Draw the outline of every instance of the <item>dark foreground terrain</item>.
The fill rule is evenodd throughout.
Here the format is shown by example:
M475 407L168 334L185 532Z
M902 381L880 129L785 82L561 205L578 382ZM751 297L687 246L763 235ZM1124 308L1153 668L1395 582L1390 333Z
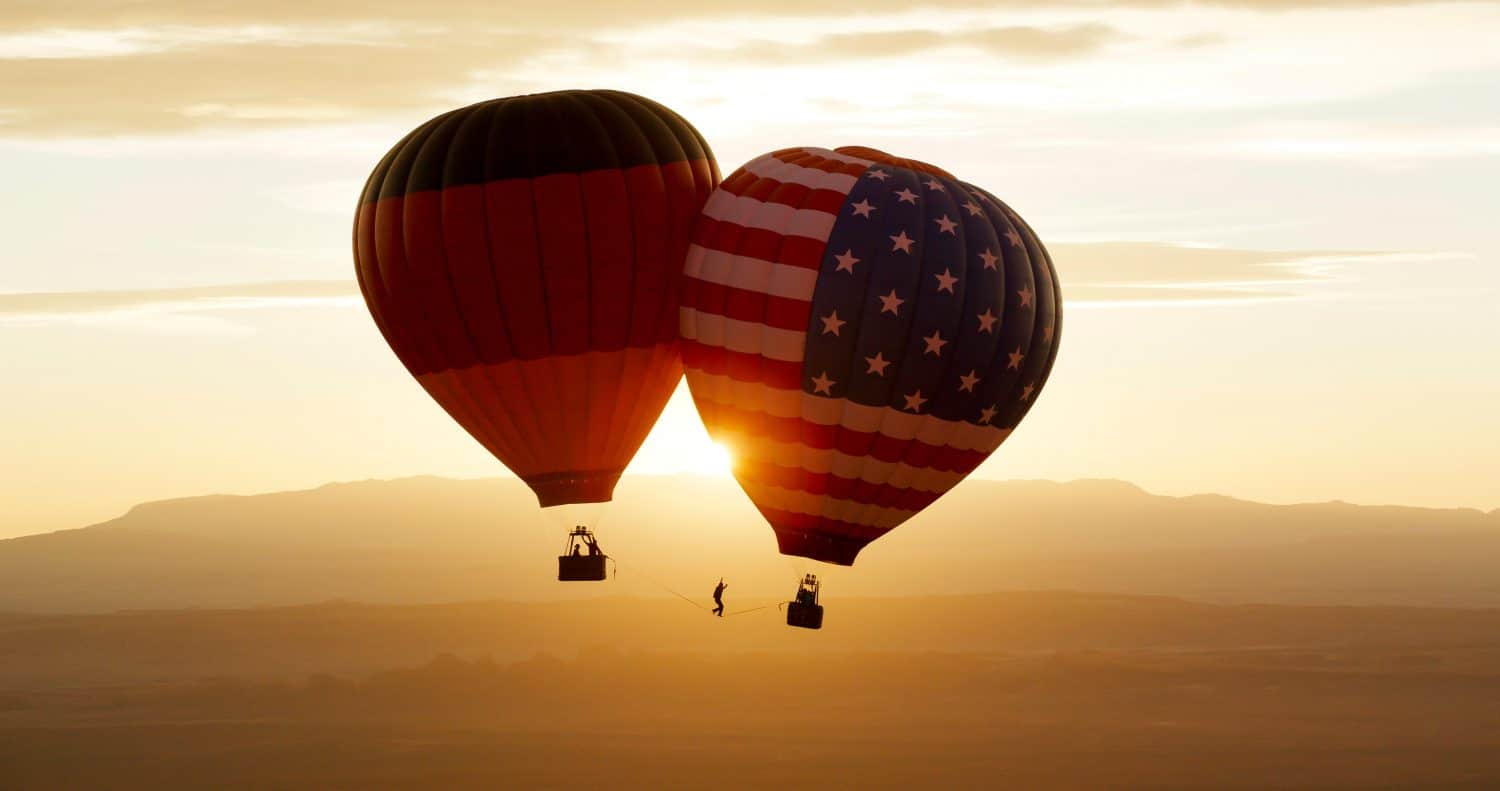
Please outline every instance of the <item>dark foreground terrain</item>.
M0 616L0 789L709 787L1322 788L1500 788L1500 611L1391 608L1232 607L1154 598L1035 593L972 597L838 602L823 633L796 632L778 624L774 608L719 622L680 602L617 600L546 605L473 604L408 607L333 605L240 611L122 613L102 616Z

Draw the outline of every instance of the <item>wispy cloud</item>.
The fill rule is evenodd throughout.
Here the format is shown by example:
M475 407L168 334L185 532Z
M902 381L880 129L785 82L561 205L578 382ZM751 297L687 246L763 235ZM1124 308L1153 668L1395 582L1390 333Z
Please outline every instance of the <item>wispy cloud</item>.
M143 0L123 4L112 0L10 0L0 11L0 30L88 29L173 26L240 27L275 25L338 25L352 20L431 23L435 20L462 20L469 26L495 25L513 28L614 27L669 20L742 18L747 15L805 17L907 12L912 8L909 0L758 0L750 12L742 0L656 0L646 3L625 3L612 0L556 0L546 3L497 4L488 0L437 0L418 4L403 0L275 0L253 3L185 3L178 0ZM1066 8L1080 10L1160 8L1189 6L1281 12L1311 9L1358 9L1450 3L1454 0L1119 0L992 0L984 4L968 0L927 0L922 7L941 10Z
M1275 124L1263 124L1226 139L1186 147L1199 154L1260 159L1354 160L1391 162L1500 156L1500 127L1455 128L1446 126L1363 126L1322 122L1283 122Z
M777 65L814 64L900 57L940 50L968 49L994 57L1043 62L1088 56L1124 35L1099 22L1053 26L991 26L959 31L910 29L840 32L801 42L760 38L725 29L714 46L662 47L630 41L640 28L625 27L623 36L607 34L606 16L591 15L589 27L571 32L550 23L527 27L510 18L459 29L408 21L346 20L342 27L316 17L302 25L99 29L54 29L0 35L0 79L8 88L0 103L0 134L15 136L117 136L222 129L250 130L289 125L353 123L390 115L422 115L468 99L475 83L484 85L483 96L542 89L533 72L547 71L546 58L569 60L585 54L600 72L641 60L643 46L658 61Z
M233 313L248 310L345 307L358 303L358 287L350 281L283 281L180 288L0 294L0 326L45 326L64 325L111 329L121 328L152 331L245 333L250 330L228 318Z
M1298 299L1334 296L1337 286L1350 278L1348 268L1361 262L1404 258L1405 254L1363 251L1273 251L1184 246L1158 243L1110 242L1049 245L1068 302L1086 303L1167 303L1196 304Z
M1489 17L1466 18L1451 2L1429 12L1442 46L1410 39L1391 16L1426 0L1218 0L1185 4L1160 0L1077 0L1073 2L936 0L916 15L906 0L813 4L792 0L766 0L749 8L737 2L571 0L521 5L459 0L419 4L394 0L279 0L254 4L21 0L0 7L0 135L24 138L174 134L418 118L474 98L581 84L649 85L701 103L774 91L781 105L797 112L837 93L868 105L877 90L896 106L958 104L977 116L996 111L1076 111L1139 108L1195 108L1317 101L1441 71L1496 63L1475 37ZM1377 54L1406 63L1400 75L1381 75L1368 58ZM1281 42L1273 52L1262 45L1268 34ZM785 66L799 75L765 73Z
M1350 280L1349 268L1365 261L1435 260L1443 256L1361 251L1274 251L1197 247L1145 242L1056 243L1049 246L1069 303L1194 303L1303 298L1329 295L1329 288ZM129 326L149 328L197 329L211 324L221 328L231 323L226 317L240 311L270 309L348 307L359 303L358 287L351 281L287 281L160 289L0 294L0 326L64 324L103 327Z
M953 32L923 29L833 34L794 44L763 40L744 41L731 51L740 59L764 63L804 63L897 57L944 49L969 49L1000 57L1045 61L1089 55L1099 51L1111 42L1128 38L1121 31L1099 22L1050 27L1032 26L1003 26Z
M425 112L453 102L444 92L463 88L474 69L511 65L551 43L548 35L474 31L458 32L404 31L358 40L332 41L290 30L284 38L161 47L112 57L24 58L0 60L0 79L7 87L0 105L10 112L0 120L0 131L15 135L106 135L177 132L203 128L260 128L312 122L358 122L381 114Z

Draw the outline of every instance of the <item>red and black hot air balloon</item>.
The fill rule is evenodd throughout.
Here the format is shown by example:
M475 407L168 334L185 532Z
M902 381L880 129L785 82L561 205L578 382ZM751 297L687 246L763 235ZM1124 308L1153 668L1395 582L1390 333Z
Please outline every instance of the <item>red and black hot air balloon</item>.
M1060 333L1061 297L1049 255L1027 224L992 194L933 166L863 148L781 150L753 160L726 178L704 206L685 265L681 329L687 382L709 434L732 449L735 477L774 530L782 553L849 566L864 546L913 516L960 481L1002 443L1034 403L1053 365ZM816 581L808 577L795 604L816 605Z
M702 136L678 114L649 99L619 91L589 90L528 95L486 101L436 116L401 140L376 166L360 199L354 230L356 268L364 298L380 330L405 367L457 422L532 488L542 506L609 501L619 476L655 422L681 375L677 335L680 273L694 219L718 180L718 168Z

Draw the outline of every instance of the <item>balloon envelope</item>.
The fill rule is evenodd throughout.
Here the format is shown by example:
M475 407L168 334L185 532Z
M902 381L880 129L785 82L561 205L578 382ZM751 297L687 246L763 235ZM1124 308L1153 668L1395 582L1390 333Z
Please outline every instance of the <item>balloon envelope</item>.
M1061 297L1049 256L1029 227L993 195L929 165L862 148L781 150L758 158L731 174L710 197L700 216L685 264L681 326L684 365L693 399L711 435L731 448L736 479L771 525L783 553L848 565L866 544L910 518L961 480L1002 443L1037 398L1054 361L1060 330Z
M680 271L694 219L719 177L711 152L697 131L673 111L642 97L615 91L569 91L491 100L437 116L407 135L376 166L359 201L354 230L356 268L363 295L380 330L403 364L454 419L535 491L542 505L608 501L619 476L651 428L680 377L677 329Z

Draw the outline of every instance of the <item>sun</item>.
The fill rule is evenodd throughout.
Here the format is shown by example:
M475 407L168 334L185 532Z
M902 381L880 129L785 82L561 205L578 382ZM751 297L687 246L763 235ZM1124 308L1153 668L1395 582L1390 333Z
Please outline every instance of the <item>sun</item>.
M711 442L711 448L705 456L705 472L711 472L717 474L727 475L731 473L733 466L733 454L729 447L721 443Z
M648 474L688 474L718 476L729 476L732 466L733 455L729 448L712 440L700 420L685 386L680 386L669 401L661 416L628 468L627 473Z

